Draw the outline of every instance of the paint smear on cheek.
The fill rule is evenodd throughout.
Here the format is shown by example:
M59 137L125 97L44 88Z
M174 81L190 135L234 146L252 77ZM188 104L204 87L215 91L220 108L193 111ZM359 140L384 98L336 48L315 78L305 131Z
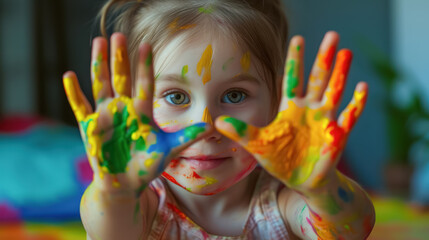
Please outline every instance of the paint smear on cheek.
M211 80L211 74L212 58L213 52L211 44L209 44L203 53L196 67L198 75L201 76L204 69L204 75L203 73L202 81L204 85Z

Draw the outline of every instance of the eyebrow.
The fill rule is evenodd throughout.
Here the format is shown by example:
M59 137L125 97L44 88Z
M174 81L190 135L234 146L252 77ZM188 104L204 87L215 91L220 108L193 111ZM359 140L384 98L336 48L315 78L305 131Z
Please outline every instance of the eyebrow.
M233 82L233 83L245 81L249 81L255 83L253 84L261 85L261 80L247 73L240 73L227 80L229 82ZM171 82L177 82L183 84L189 84L189 82L179 74L168 74L164 75L161 75L158 80L166 81Z

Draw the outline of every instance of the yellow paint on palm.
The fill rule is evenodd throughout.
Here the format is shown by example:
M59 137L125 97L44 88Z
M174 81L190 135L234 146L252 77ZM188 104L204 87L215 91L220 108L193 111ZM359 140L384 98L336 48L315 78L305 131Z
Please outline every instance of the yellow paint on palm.
M255 153L259 154L266 167L279 178L292 185L299 185L306 181L313 171L315 163L319 160L322 146L327 140L327 135L323 132L329 122L327 119L322 119L316 120L317 111L312 109L299 107L290 99L287 109L279 113L276 119L268 126L263 128L258 131L250 131L249 142L246 148ZM319 128L321 132L313 131Z
M213 122L212 117L209 111L208 112L208 108L206 107L203 114L202 119L202 121L210 124L213 125Z
M201 76L204 68L204 74L202 78L203 85L204 84L205 84L211 80L211 74L212 58L213 52L211 44L209 44L203 53L196 67L198 75Z
M250 68L251 60L251 55L249 51L245 52L247 53L244 53L240 61L240 62L243 72L248 72L249 68Z
M127 73L127 68L129 68L124 60L128 56L124 56L124 49L120 48L118 48L115 55L113 67L113 74L114 72L113 80L113 84L116 91L119 95L127 95L128 90L127 87L128 87L127 83L128 77L126 71Z
M66 77L63 82L64 82L64 86L66 93L68 96L70 104L78 122L82 121L86 116L88 113L87 114L87 109L85 103L82 98L82 96L78 96L79 92L78 90L79 88L77 84L74 79Z
M93 63L92 65L93 81L93 93L94 99L99 100L99 95L103 87L103 83L100 79L101 71L100 65L102 62L102 54L100 53L97 58Z

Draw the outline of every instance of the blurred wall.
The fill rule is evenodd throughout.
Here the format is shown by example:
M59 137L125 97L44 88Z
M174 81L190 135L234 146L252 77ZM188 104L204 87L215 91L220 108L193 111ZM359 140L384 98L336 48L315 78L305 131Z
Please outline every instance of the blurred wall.
M429 62L428 58L429 52L429 21L428 17L429 5L429 1L425 0L392 0L392 16L391 20L392 26L392 51L393 59L397 66L404 72L403 74L408 78L407 85L402 87L413 87L419 90L420 94L424 96L426 109L429 110ZM406 98L407 96L401 95L400 98Z

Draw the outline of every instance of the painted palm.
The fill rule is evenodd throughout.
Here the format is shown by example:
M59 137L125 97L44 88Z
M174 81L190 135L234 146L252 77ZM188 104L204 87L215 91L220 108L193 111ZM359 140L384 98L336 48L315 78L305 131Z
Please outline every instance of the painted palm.
M112 70L112 85L110 80L107 62L107 41L101 37L94 40L92 66L93 94L96 105L96 112L92 111L91 107L81 90L75 74L71 72L66 73L63 80L66 93L70 104L78 122L91 166L94 172L94 181L104 183L100 186L111 190L125 188L140 193L149 181L161 173L168 162L179 152L194 142L199 134L206 131L204 123L194 125L173 133L163 132L154 122L152 118L153 102L153 88L154 82L151 50L149 45L144 45L141 49L137 75L133 97L131 95L130 70L124 36L116 33L112 38L111 60Z
M344 148L349 133L364 108L367 95L367 83L358 83L352 100L336 120L336 113L340 103L352 57L352 53L348 50L342 50L338 52L335 65L331 73L331 67L338 42L338 35L334 33L328 33L323 41L311 72L306 95L303 97L303 62L304 40L300 37L294 37L290 43L283 82L283 94L278 114L270 125L260 128L249 125L237 119L225 116L220 117L216 123L217 129L225 135L238 142L254 155L259 162L266 170L292 188L302 189L296 186L304 186L311 188L324 181L328 173L335 168L340 155Z

